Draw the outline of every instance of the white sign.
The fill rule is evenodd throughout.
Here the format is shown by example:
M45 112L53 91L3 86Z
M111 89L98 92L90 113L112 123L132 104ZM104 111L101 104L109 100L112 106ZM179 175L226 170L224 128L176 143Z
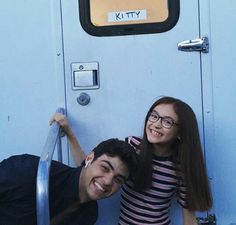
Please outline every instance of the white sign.
M113 12L109 12L108 15L108 22L117 22L128 21L145 20L147 19L147 11L146 9L144 10L137 10L127 11Z

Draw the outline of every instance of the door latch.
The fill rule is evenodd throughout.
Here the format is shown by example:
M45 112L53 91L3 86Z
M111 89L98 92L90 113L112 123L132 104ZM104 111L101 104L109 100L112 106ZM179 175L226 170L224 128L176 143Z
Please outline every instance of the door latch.
M198 217L197 220L198 224L201 225L216 225L216 216L214 214L210 214L205 218Z
M186 40L179 43L178 44L178 50L182 51L186 51L190 52L195 51L199 51L204 53L208 53L209 51L209 41L207 37L203 37L201 38L190 40Z

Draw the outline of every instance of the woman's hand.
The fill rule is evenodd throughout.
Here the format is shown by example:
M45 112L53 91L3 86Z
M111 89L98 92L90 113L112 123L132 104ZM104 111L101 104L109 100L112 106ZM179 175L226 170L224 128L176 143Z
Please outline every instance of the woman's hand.
M53 122L57 122L65 133L68 139L70 146L70 150L77 165L78 165L79 167L86 157L86 155L80 145L77 139L69 125L69 123L66 116L60 113L55 113L50 121L50 126Z
M184 209L183 207L182 212L183 210L183 224L186 225L198 225L195 215L195 212L191 211L187 210L189 209Z
M71 129L70 129L68 121L66 116L60 113L55 113L50 121L50 126L53 122L57 122L61 127L64 132L68 135L70 135L71 131Z

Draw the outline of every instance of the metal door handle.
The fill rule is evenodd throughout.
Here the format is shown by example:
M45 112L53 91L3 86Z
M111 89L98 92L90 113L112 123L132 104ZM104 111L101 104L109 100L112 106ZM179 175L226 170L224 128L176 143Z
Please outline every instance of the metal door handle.
M195 51L200 51L204 53L208 53L209 51L209 42L207 37L203 37L201 38L190 40L186 40L179 43L178 44L178 50L182 51L186 51L190 52Z

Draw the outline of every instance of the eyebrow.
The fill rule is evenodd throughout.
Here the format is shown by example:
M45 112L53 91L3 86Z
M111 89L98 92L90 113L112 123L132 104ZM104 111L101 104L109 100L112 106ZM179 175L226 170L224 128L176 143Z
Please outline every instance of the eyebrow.
M170 116L160 116L158 112L155 110L153 110L151 111L157 114L161 117L165 118L169 118L173 120L174 121L175 121L174 118L173 118Z
M115 170L111 163L107 160L101 160L101 161L106 163L106 165L107 163L113 172ZM125 180L128 179L126 177L120 174L118 174L119 177Z

